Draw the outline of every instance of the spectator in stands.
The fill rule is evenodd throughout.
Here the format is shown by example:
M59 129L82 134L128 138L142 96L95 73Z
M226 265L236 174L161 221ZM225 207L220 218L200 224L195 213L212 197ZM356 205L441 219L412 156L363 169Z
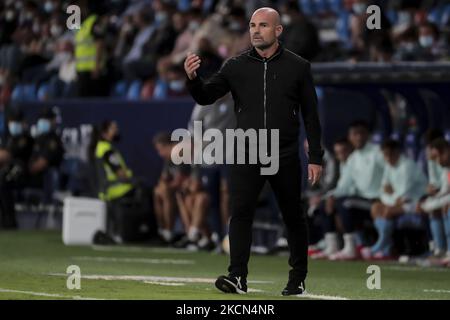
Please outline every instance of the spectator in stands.
M325 246L324 250L315 253L310 256L314 259L327 258L339 251L339 244L336 221L337 218L335 214L336 213L335 202L333 198L334 190L337 189L342 189L345 182L344 177L348 176L345 170L349 170L348 165L348 159L352 152L352 146L348 140L345 138L335 141L333 147L335 156L339 164L335 174L335 176L339 179L333 178L333 182L329 184L330 189L324 189L320 197L320 201L315 214L319 216L321 221L321 228L324 236Z
M417 208L420 212L424 212L430 215L430 224L434 245L434 256L440 258L444 258L446 263L450 262L450 222L448 214L450 202L450 144L444 139L437 139L432 142L430 148L431 157L437 160L442 168L441 179L441 185L439 191L435 195L430 197L419 203Z
M182 65L173 65L168 69L167 74L168 88L167 93L167 97L177 97L189 95L187 89L185 85L185 76L184 69Z
M378 259L382 259L391 257L393 244L393 235L395 219L405 214L413 214L420 198L425 194L426 188L426 180L425 176L416 163L411 159L402 154L400 143L394 140L388 140L383 143L382 148L383 154L386 164L381 185L382 187L380 199L371 205L371 213L375 227L378 233L378 240L371 248L367 247L362 250L363 257L367 259L373 258Z
M115 49L118 56L122 57L121 52L125 51L125 47L127 39L133 31L133 26L137 29L136 34L129 50L123 58L122 70L126 81L131 81L137 79L141 79L149 77L153 73L155 72L155 67L150 60L146 58L144 50L145 46L150 40L155 31L155 27L152 14L149 10L145 9L137 12L132 16L132 21L129 21L125 16L125 21L119 34L119 40Z
M9 134L10 134L4 144L0 146L0 228L13 228L17 227L14 204L14 191L23 187L28 173L27 165L30 159L33 147L33 139L28 132L22 111L16 110L11 110L7 122Z
M17 73L21 55L20 47L13 35L19 21L19 15L13 3L5 7L0 16L0 86L4 84L11 84L16 73Z
M398 44L397 49L394 55L393 60L398 61L416 61L420 55L421 50L420 46L418 42L418 38L417 29L413 26L411 26L396 37L394 37L394 41Z
M60 57L56 65L60 64L59 65L57 70L57 74L50 78L49 83L49 98L67 98L76 96L76 91L75 93L77 76L76 69L76 62L74 56L74 50L72 43L68 40L62 40L59 44L59 48L58 48Z
M169 55L162 57L158 62L158 70L162 69L171 64L178 64L182 62L187 54L188 50L192 43L195 34L200 27L203 21L201 10L197 9L192 9L186 13L177 12L172 16L174 28L178 35L174 47L172 51ZM160 70L158 73L162 73Z
M381 9L380 14L380 19L381 29L371 29L367 28L367 23L369 15L366 13L367 7L374 1L362 0L356 0L352 6L352 13L349 18L349 22L351 34L352 49L360 54L359 55L358 60L367 61L371 59L370 53L370 49L384 41L385 42L389 41L390 37L391 24ZM384 49L386 52L386 43Z
M154 211L157 219L158 227L158 233L164 242L168 244L172 242L174 238L173 230L175 222L176 199L175 196L176 192L181 190L184 181L186 180L190 173L190 166L185 164L175 165L171 159L171 153L175 143L171 139L170 134L162 132L155 135L153 139L153 144L159 155L164 160L164 165L158 182L154 189Z
M286 48L308 60L314 60L320 49L318 31L314 24L312 24L300 10L297 1L290 0L282 4L280 9L281 17L281 21L284 28L281 41L282 40Z
M350 125L348 138L354 150L347 161L348 170L344 170L341 181L331 194L328 201L328 206L335 206L338 215L342 222L344 243L342 250L330 256L331 260L345 260L357 258L363 243L363 237L361 230L365 221L371 221L370 213L370 209L373 203L380 197L381 181L384 169L384 160L380 148L369 141L370 133L370 129L368 123L364 121L355 121Z
M419 44L421 48L420 54L418 57L419 60L428 61L434 61L439 60L448 59L448 49L445 45L439 38L439 31L438 27L434 24L429 22L425 22L418 27L418 38Z

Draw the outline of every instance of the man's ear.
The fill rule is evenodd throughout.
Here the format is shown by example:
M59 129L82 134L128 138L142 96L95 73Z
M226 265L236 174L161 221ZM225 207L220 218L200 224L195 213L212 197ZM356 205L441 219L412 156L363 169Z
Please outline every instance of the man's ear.
M276 36L277 38L282 34L283 30L283 26L281 24L276 26L276 31L275 29L276 33Z

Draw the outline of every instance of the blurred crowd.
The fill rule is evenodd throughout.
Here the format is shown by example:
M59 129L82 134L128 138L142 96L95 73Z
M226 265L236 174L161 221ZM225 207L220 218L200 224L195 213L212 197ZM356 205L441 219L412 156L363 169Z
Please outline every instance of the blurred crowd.
M243 1L237 0L147 0L84 1L50 0L42 1L26 0L5 0L0 5L0 105L10 100L27 100L95 96L112 96L133 99L156 99L186 95L185 78L182 63L189 51L198 53L203 60L199 74L206 77L219 68L224 60L249 48L248 21L253 11L260 6L272 6L279 10L284 31L280 39L288 49L313 62L338 61L350 62L363 61L385 62L406 61L437 61L448 60L448 29L450 22L450 4L443 0L396 0L392 1L346 0L280 0L276 1L260 0ZM381 30L371 30L366 27L367 18L366 9L371 4L380 5ZM67 22L70 16L65 10L72 3L81 8L80 29L68 30Z

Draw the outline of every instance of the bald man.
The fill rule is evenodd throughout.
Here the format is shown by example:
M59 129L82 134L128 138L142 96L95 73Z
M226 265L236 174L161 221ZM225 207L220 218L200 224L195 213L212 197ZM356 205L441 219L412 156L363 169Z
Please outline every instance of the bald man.
M230 263L227 276L220 276L215 284L218 289L227 293L247 293L247 284L248 264L252 238L252 223L259 194L266 180L270 183L279 204L287 231L290 251L289 263L291 268L287 285L282 292L283 295L297 295L305 293L305 280L307 273L307 252L308 244L307 225L301 198L301 167L299 153L299 138L300 122L298 116L300 111L302 115L309 144L308 178L314 185L321 177L323 151L321 145L321 128L318 117L317 106L317 98L313 83L309 62L285 48L278 40L283 30L278 12L271 8L260 8L253 13L249 26L252 48L241 54L226 61L220 70L206 81L197 76L196 71L202 62L196 54L188 54L184 64L187 77L187 86L195 101L201 105L209 105L231 91L235 104L237 127L244 130L255 129L279 130L279 169L274 175L261 175L260 168L265 167L263 163L230 164L230 185L231 217L229 227L230 253ZM273 155L276 150L269 145L266 150Z

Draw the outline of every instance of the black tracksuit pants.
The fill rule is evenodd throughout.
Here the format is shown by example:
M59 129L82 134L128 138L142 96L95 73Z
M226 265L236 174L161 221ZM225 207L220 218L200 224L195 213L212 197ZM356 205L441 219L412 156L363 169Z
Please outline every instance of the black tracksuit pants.
M290 250L289 264L292 268L288 277L302 280L306 278L307 270L308 231L306 218L301 197L301 188L302 174L300 161L297 154L280 160L279 169L275 175L260 175L260 164L236 164L230 165L230 187L231 217L229 229L230 249L230 265L228 269L231 276L241 276L246 277L248 273L248 264L252 239L252 224L259 194L266 180L269 182L275 194L287 231L287 237Z

